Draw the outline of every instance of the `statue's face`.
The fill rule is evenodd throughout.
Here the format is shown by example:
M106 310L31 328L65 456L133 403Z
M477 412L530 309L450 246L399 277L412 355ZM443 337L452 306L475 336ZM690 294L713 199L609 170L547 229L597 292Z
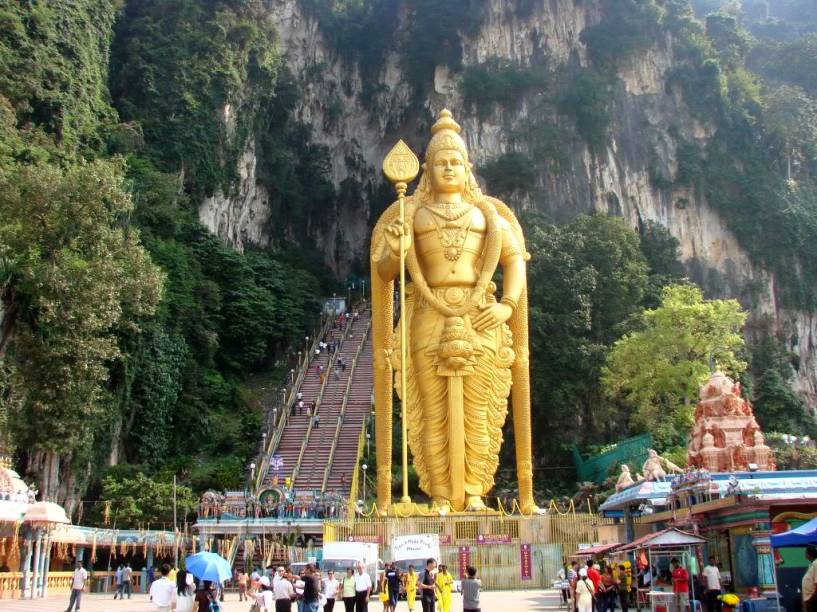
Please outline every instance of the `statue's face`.
M455 150L441 150L435 154L430 172L432 186L435 192L440 193L462 193L465 188L467 177L467 170L465 161L461 153Z

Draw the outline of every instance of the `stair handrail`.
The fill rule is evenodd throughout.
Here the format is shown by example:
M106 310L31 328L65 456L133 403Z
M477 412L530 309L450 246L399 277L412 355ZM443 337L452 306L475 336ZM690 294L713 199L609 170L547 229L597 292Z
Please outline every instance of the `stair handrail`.
M321 493L325 493L326 489L342 427L343 417L344 419L352 384L360 356L368 340L371 328L371 319L370 319L365 330L362 341L359 345L355 355L350 369L350 373L344 393L342 402L339 414L340 418L336 424L335 433L322 480Z
M348 503L348 516L350 521L353 521L356 514L356 506L357 494L359 486L360 476L360 468L365 446L365 436L367 428L367 419L364 419L361 428L356 456L355 465L353 472L352 480Z
M239 548L238 544L240 537L238 534L233 537L228 550L227 560L232 568L234 565L236 556Z
M312 432L314 421L314 417L319 414L319 410L321 406L324 394L337 358L340 353L340 349L337 349L327 362L327 366L323 382L320 388L317 400L306 430L292 474L291 479L291 486L294 490L297 477L300 471L302 460ZM349 332L352 327L351 322L348 322L343 331L342 341L345 343L348 337Z
M274 427L273 435L269 439L257 472L255 485L254 489L256 493L262 486L267 474L270 460L279 446L283 431L287 425L292 406L313 360L314 352L319 343L334 322L333 318L327 318L321 330L313 335L313 341L303 360L299 360L298 373L290 389L289 395L282 407L281 413L278 417L277 423L273 423Z

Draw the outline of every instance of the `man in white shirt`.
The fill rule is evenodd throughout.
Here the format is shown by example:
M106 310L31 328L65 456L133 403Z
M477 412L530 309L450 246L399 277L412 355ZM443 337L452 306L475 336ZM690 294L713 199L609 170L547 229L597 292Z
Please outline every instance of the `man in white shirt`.
M355 608L356 612L367 612L368 608L368 601L373 586L371 578L364 570L364 564L358 563L356 572L354 577L356 594L355 597Z
M721 602L718 598L721 594L721 575L714 556L710 556L708 560L708 565L704 568L703 573L705 583L707 608L709 612L721 612Z
M339 586L339 582L334 576L334 571L330 569L327 573L327 577L323 582L323 594L326 599L326 602L324 606L324 612L333 612L334 607L338 592Z
M170 612L176 585L167 577L171 569L169 564L163 564L160 569L161 578L152 583L149 592L151 599L155 607L156 612Z
M71 612L72 608L77 612L80 610L81 596L85 588L88 577L88 573L82 566L82 561L77 558L73 575L71 592L67 612Z
M292 601L295 597L295 590L291 582L284 577L284 567L279 567L273 582L273 593L275 601L275 608L276 612L290 612L292 607Z

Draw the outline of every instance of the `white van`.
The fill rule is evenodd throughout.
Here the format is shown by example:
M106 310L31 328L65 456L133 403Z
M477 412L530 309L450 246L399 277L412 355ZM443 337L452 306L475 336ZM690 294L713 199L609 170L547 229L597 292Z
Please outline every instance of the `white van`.
M372 543L350 542L328 542L323 545L323 555L320 569L324 573L330 570L334 571L336 576L340 581L349 567L355 568L358 562L363 562L366 571L372 579L373 587L377 587L378 568L378 545Z

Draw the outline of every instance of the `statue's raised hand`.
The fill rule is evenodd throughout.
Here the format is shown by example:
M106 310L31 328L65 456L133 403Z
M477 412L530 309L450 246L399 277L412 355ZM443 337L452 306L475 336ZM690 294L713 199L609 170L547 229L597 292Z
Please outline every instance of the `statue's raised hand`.
M400 258L400 250L401 236L405 235L404 244L404 252L407 252L411 244L411 236L408 223L401 223L398 218L385 228L385 237L390 250L394 257Z

